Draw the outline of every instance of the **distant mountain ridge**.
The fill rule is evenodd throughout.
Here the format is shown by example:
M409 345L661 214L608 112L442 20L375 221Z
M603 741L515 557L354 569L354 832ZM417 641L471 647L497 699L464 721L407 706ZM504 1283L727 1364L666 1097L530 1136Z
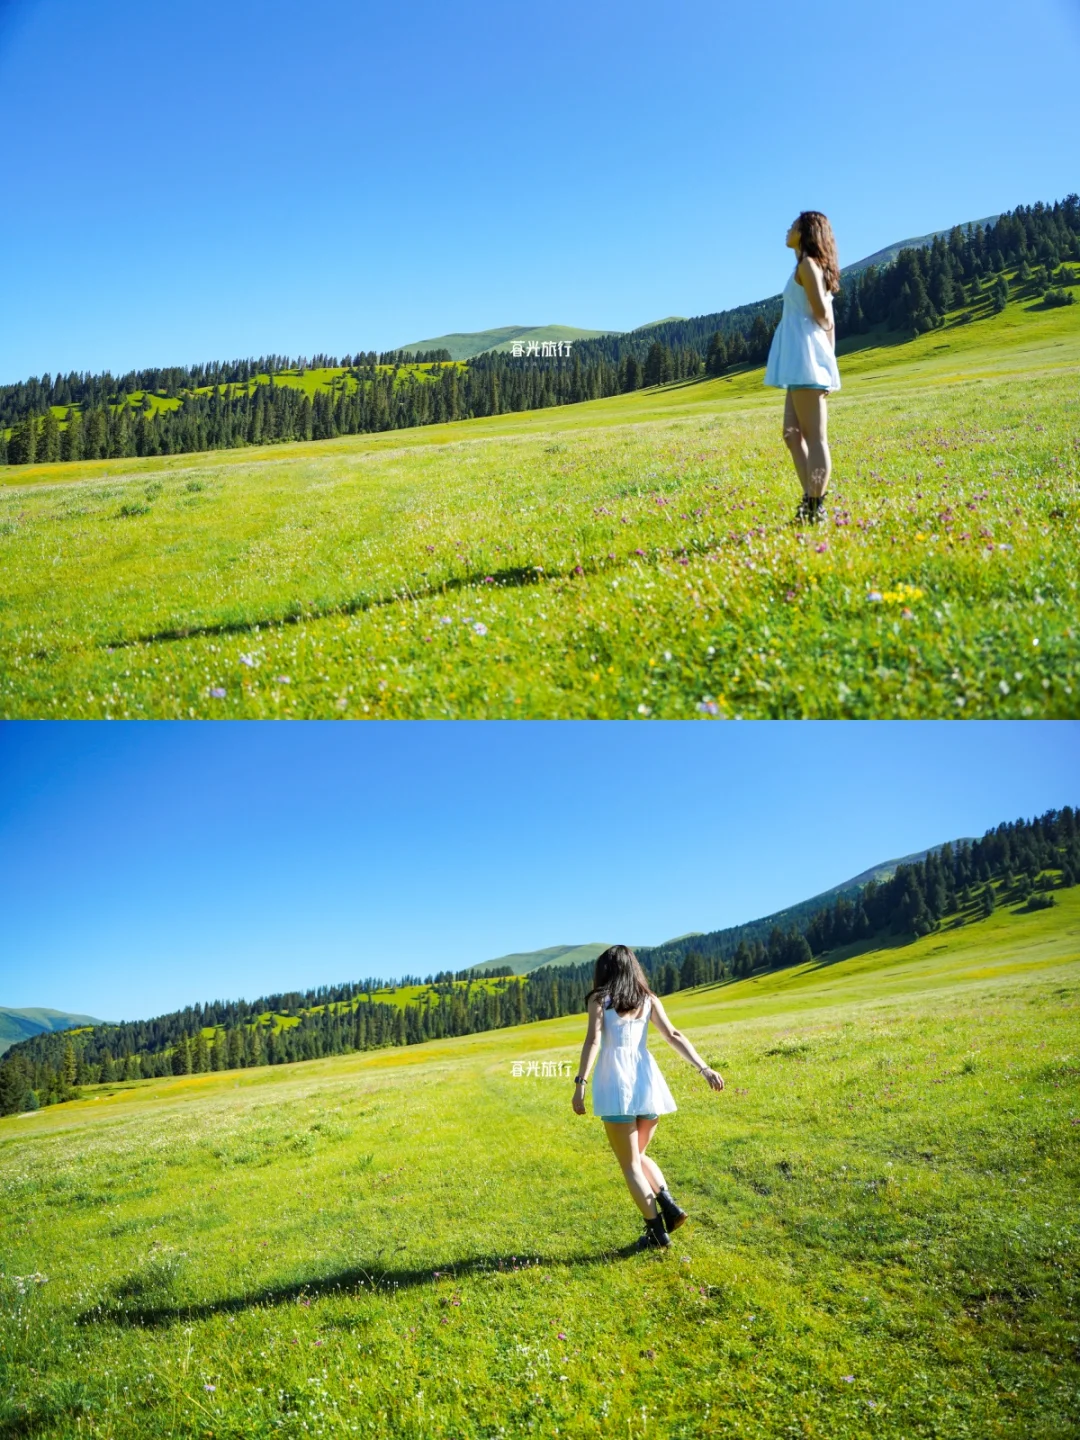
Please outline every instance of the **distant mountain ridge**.
M857 274L873 265L880 266L890 264L903 249L921 249L932 245L935 239L939 238L947 239L953 229L957 227L951 226L942 230L896 242L877 251L861 260L841 268L841 275ZM995 215L976 220L965 222L958 227L962 230L995 224L1001 216Z
M0 1056L13 1044L45 1031L52 1032L84 1026L95 1026L105 1023L93 1017L68 1013L45 1008L14 1009L0 1006Z
M638 954L651 957L686 952L693 949L695 942L716 940L730 935L751 938L759 933L766 936L774 926L786 928L841 898L851 898L872 881L879 882L892 876L900 865L915 863L941 851L946 843L954 846L972 841L973 837L959 838L918 852L882 862L827 890L767 916L713 932L696 931L688 932L654 946L632 946ZM516 975L524 975L542 969L591 963L608 945L622 942L614 941L577 945L557 945L530 952L514 952L471 967L480 973L509 964Z
M575 965L594 961L599 954L613 942L608 941L574 945L557 945L530 952L516 952L485 962L472 968L479 972L485 972L501 966L511 965L515 975L524 975L547 966Z
M481 353L506 352L510 350L514 342L574 341L597 338L606 334L617 334L622 332L583 329L559 324L549 324L540 326L507 326L478 332L454 333L415 342L399 347L403 353L426 352L443 349L448 350L452 360L467 360Z
M631 335L672 324L687 323L687 316L669 316L662 319L644 323L627 332L612 330L590 330L555 324L542 326L508 326L476 332L457 332L398 347L404 353L448 349L453 360L467 360L481 354L509 350L514 340L585 340L606 336ZM841 275L856 275L872 265L883 266L892 262L903 248L927 248L939 237L948 237L955 225L945 229L891 243L870 255L842 268ZM961 223L960 230L994 224L1000 216L995 215ZM769 302L753 302L754 307Z
M931 854L939 854L947 844L954 847L973 842L974 837L959 837L918 852L882 862L819 894L761 918L711 932L699 932L643 949L640 953L651 965L664 959L679 960L700 946L711 949L728 942L736 943L740 940L766 939L774 927L787 929L809 919L814 914L841 899L853 899L872 882L878 883L891 878L899 867L923 861Z

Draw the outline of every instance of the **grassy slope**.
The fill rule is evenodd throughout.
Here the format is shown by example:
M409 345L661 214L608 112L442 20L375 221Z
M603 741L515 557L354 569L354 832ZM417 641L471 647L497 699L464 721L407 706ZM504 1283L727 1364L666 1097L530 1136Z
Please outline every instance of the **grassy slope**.
M95 1097L0 1124L0 1435L151 1437L365 1434L466 1439L525 1435L786 1437L1065 1440L1080 1420L1074 1310L1080 1236L1076 1213L1080 998L1080 893L1070 891L1054 912L1009 914L893 950L671 998L667 1008L729 1081L718 1097L659 1045L680 1113L664 1121L653 1150L692 1217L667 1256L629 1255L636 1217L595 1120L571 1116L566 1081L511 1077L513 1058L578 1059L581 1017L436 1044L280 1068L104 1088Z
M0 714L23 715L688 716L711 704L721 716L1058 716L1076 714L1080 656L1073 621L1078 505L1072 409L1080 352L1080 306L1049 312L1016 302L1003 315L934 332L906 345L869 345L843 358L844 391L833 401L836 512L822 552L817 533L799 538L786 523L794 487L777 433L778 396L762 389L760 371L557 409L316 444L5 472L19 483L0 492L0 560L10 581L0 616ZM152 486L150 513L123 518L119 507ZM870 589L894 598L870 607Z

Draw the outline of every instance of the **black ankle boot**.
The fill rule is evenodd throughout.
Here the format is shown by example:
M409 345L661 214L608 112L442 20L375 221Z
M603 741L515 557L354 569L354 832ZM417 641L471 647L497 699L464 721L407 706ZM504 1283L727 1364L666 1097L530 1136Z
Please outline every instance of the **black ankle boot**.
M686 1221L689 1215L674 1200L666 1186L656 1192L656 1202L664 1219L667 1231L672 1232Z
M657 1247L662 1248L670 1246L670 1239L666 1231L662 1213L653 1218L645 1220L645 1230L638 1242L636 1247L640 1250Z

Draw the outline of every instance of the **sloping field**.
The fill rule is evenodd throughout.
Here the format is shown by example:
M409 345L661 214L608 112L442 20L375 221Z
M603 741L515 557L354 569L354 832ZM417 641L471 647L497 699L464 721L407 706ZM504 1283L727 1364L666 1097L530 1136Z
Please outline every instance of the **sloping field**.
M804 531L788 523L796 490L779 433L780 395L762 389L760 372L657 389L571 407L307 445L6 471L0 498L0 714L8 716L781 717L1075 716L1080 660L1075 620L1080 450L1075 401L1080 365L1080 306L1051 311L1015 303L999 316L847 355L831 415L836 474L829 526Z
M665 1255L632 1253L638 1221L596 1120L571 1115L567 1079L512 1075L513 1060L578 1060L582 1017L309 1064L108 1087L80 1101L0 1122L0 1435L148 1437L367 1435L491 1440L520 1435L701 1437L1069 1437L1080 1423L1080 1368L1075 1317L1080 1231L1076 1209L1080 1063L1080 895L1068 890L1050 912L1008 912L909 945L669 998L669 1011L728 1080L719 1096L654 1039L680 1109L662 1122L652 1150L691 1218Z

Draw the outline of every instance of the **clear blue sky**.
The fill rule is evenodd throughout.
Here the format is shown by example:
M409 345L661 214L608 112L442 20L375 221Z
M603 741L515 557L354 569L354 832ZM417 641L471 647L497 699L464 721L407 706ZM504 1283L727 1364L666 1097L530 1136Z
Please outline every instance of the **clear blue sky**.
M1077 0L908 0L904 5L686 0L409 1L304 9L275 0L239 0L223 8L52 0L0 0L0 131L4 140L0 384L45 372L171 364L266 353L381 349L456 330L554 322L622 330L671 314L696 315L778 292L788 271L784 232L799 208L822 208L833 217L844 262L887 243L1024 203L1060 198L1080 184L1075 107L1080 31Z
M348 979L459 968L515 951L591 941L647 943L755 918L846 880L871 864L1080 800L1080 724L1028 722L638 724L554 722L251 724L30 722L0 724L0 1005L45 1005L111 1019L136 1018L210 998L233 998Z

